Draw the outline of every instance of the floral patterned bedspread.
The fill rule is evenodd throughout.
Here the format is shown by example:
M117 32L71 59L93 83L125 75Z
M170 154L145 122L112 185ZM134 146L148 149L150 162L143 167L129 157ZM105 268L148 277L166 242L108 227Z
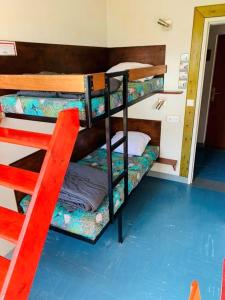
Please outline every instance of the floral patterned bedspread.
M69 212L62 206L58 202L53 215L51 224L54 226L75 234L80 235L94 241L101 231L109 222L109 210L108 208L109 204L107 196L95 213L78 209L73 212ZM144 175L151 167L153 163L157 158L159 153L159 148L155 146L147 146L145 151L141 157L135 156L129 157L128 187L130 193L138 184ZM102 171L107 171L107 152L103 149L98 149L80 161L78 163L101 169ZM117 211L124 201L124 184L122 180L114 190L114 212ZM117 176L123 171L123 155L119 153L113 152L113 175ZM24 212L27 211L31 198L29 195L22 199L20 204Z
M36 116L53 117L57 117L60 111L71 108L79 108L79 116L80 120L85 120L85 101L83 98L79 99L51 98L33 97L23 96L19 96L15 94L0 97L0 102L5 113L15 113ZM129 94L128 101L131 102L142 96L143 96L151 92L159 91L163 89L163 78L155 78L142 82L129 82L128 88ZM99 116L104 113L105 108L104 103L104 97L97 97L92 99L92 111L93 117ZM122 94L121 89L116 92L111 94L111 99L110 101L112 109L117 107L122 104Z

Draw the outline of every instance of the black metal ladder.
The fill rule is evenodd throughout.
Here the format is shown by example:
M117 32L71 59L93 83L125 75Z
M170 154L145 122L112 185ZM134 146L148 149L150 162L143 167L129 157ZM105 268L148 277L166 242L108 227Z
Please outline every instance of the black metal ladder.
M114 207L113 192L115 187L124 179L124 204L126 204L128 199L128 72L119 72L117 73L107 74L106 79L105 110L107 114L107 118L105 120L106 136L107 154L108 176L108 187L109 209L109 214L110 222L113 223L116 215L118 218L118 240L121 244L123 242L122 217L122 210L124 205L121 206L115 214ZM112 144L112 115L116 112L111 108L110 95L110 78L119 76L123 76L123 87L122 92L123 102L121 106L121 110L123 113L123 137L119 140L116 143ZM123 143L123 153L124 169L122 173L118 177L114 178L113 173L113 167L112 154L115 149Z

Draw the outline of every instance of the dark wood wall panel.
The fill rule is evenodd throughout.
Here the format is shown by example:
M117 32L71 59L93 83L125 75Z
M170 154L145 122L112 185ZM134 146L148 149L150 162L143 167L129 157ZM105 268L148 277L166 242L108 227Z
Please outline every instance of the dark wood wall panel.
M5 74L38 73L42 71L45 71L61 73L91 73L105 71L108 67L108 55L107 48L101 47L76 46L68 45L46 44L38 43L16 42L18 56L0 56L0 74Z
M160 146L161 128L161 122L162 121L141 119L129 118L128 121L128 130L131 131L137 131L142 132L150 136L151 138L151 145L153 145ZM112 124L113 132L123 130L123 119L121 118L116 118L116 116L113 120Z
M142 46L130 47L108 48L100 47L78 46L68 45L46 44L38 43L18 42L16 43L18 55L6 57L4 56L0 56L0 74L11 74L38 73L44 71L62 73L90 73L106 71L111 66L121 62L136 62L147 63L155 65L165 64L165 46Z
M145 46L125 47L109 48L109 65L110 67L118 63L123 62L137 62L150 64L155 65L161 65L165 64L165 60L166 46L164 45L157 45L153 46Z

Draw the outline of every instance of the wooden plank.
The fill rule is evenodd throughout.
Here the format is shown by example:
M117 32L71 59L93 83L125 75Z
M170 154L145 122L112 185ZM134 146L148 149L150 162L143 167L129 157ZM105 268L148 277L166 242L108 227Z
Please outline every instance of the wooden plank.
M93 84L92 89L93 91L97 91L100 90L105 89L105 73L93 73L95 74L91 74L93 81L92 80Z
M175 91L171 90L172 91L168 90L165 90L157 92L159 94L166 94L177 95L185 93L184 92L179 90L177 91L173 90Z
M194 118L195 112L195 108L191 107L186 107L185 114L184 124L183 135L182 149L181 160L180 172L180 176L187 177L189 172L189 165L191 149L192 140L193 130Z
M218 5L213 5L203 6L197 7L197 10L202 14L204 18L219 17L225 16L225 4L216 4Z
M1 142L10 143L37 148L47 150L51 137L51 135L40 133L29 132L29 131L18 130L7 128L2 128L4 127L0 128L0 140Z
M129 118L128 121L128 131L139 131L151 136L151 145L160 146L161 136L161 121L157 120L151 120L141 119ZM119 131L123 130L123 118L113 117L112 120L112 131L114 135L117 131ZM102 125L104 126L104 122Z
M19 213L12 210L6 208L0 207L0 237L9 241L13 243L16 243L18 239L20 233L25 217L25 216Z
M108 48L108 57L109 67L111 67L119 63L124 62L138 62L146 64L150 64L155 66L158 65L164 65L165 63L166 46L164 45L152 45L150 46L138 46L124 47L120 47Z
M189 70L189 74L187 95L187 99L194 100L194 107L190 107L186 106L185 113L184 127L183 134L182 150L180 172L180 176L186 177L188 176L191 148L193 128L194 124L195 104L197 93L199 75L199 71L201 55L202 44L204 27L204 18L202 14L196 9L195 9L193 29L192 37L191 52Z
M0 74L37 74L44 71L55 72L59 74L84 74L101 72L108 69L108 56L109 48L103 47L82 46L70 45L54 44L40 43L22 42L16 41L16 45L18 56L0 56Z
M160 65L158 66L142 68L133 69L129 70L129 80L132 81L140 79L151 76L163 75L164 74L167 72L167 66L165 65Z
M45 91L68 92L85 92L84 83L84 75L0 75L0 89L23 90Z
M193 29L192 36L191 51L189 69L188 85L187 94L187 99L192 99L196 100L198 84L199 75L199 71L201 56L202 44L204 28L204 18L200 12L196 9L195 11Z
M178 160L169 159L161 157L159 157L156 162L163 164L170 165L171 165L174 170L175 171L176 171L177 161Z
M38 173L16 168L11 166L7 166L0 164L0 185L22 192L29 194L32 194L34 190L38 177Z

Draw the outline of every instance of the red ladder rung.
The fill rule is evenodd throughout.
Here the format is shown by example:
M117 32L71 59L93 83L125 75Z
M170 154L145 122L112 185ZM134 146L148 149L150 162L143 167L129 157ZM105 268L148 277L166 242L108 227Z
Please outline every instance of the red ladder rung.
M9 267L10 261L7 259L1 256L0 257L0 291L4 282L5 277Z
M16 243L18 239L20 233L25 217L25 216L19 213L12 210L6 208L0 207L0 238L2 238L14 243Z
M37 148L47 150L51 139L51 135L47 134L31 132L27 131L13 129L5 128L0 128L0 142L10 143L20 145Z
M38 177L38 173L33 172L9 166L1 165L0 163L0 185L2 185L8 188L11 188L15 190L29 194L32 194L34 190Z

